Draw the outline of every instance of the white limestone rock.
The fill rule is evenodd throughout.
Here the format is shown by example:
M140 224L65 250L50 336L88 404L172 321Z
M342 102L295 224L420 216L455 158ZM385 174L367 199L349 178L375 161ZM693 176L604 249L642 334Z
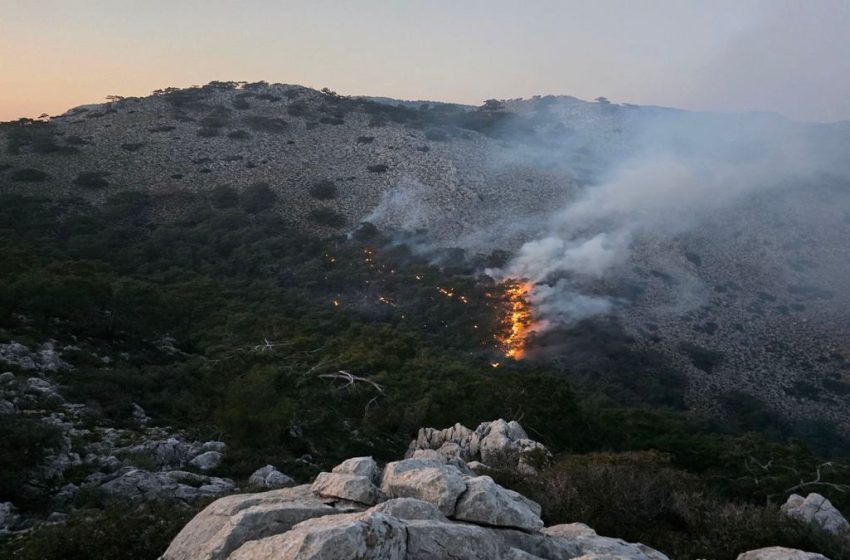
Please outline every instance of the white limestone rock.
M277 470L273 465L267 465L255 471L249 476L248 485L255 488L270 489L290 487L296 484L293 479Z
M403 560L407 557L407 533L404 524L397 519L377 512L328 516L312 519L298 524L286 533L248 542L243 545L229 556L229 560L337 560L348 559L369 560Z
M812 553L799 550L782 547L767 547L746 552L739 555L736 560L829 560L824 556L816 553Z
M368 505L375 505L381 498L381 491L374 485L369 477L355 474L334 473L322 472L316 478L311 488L316 493L324 497L338 498Z
M460 496L466 489L466 485L457 469L437 461L417 459L407 459L387 464L384 470L381 489L386 497L391 498L408 497L424 500L436 506L443 514L450 516L454 514L457 501Z
M834 535L850 536L850 524L827 498L817 493L811 493L804 498L796 494L792 494L780 510L789 517L816 527Z
M473 477L466 480L467 490L461 496L456 505L454 519L490 526L515 528L533 532L540 530L545 526L540 518L541 509L539 505L516 492L504 488L496 483L488 476Z
M332 469L333 473L358 475L367 477L372 483L376 485L380 483L381 471L377 464L372 457L355 457L344 461Z

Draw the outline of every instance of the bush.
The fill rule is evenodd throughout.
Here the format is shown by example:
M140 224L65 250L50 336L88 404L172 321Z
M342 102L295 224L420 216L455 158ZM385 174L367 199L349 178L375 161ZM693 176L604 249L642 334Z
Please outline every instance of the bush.
M383 173L387 172L389 168L387 165L381 164L376 164L378 165L373 165L367 166L367 170L370 172L375 173Z
M39 420L18 415L0 415L0 496L4 501L11 500L20 508L32 507L34 501L38 501L38 496L34 494L35 489L26 483L31 470L45 458L52 448L58 448L61 443L61 434L58 429Z
M231 139L242 140L251 138L250 136L246 131L242 130L235 130L226 135Z
M343 227L346 223L346 218L337 212L329 208L318 208L320 209L315 209L310 212L309 217L312 221L318 224L334 228L338 228Z
M30 532L8 542L4 550L0 551L2 558L12 560L149 560L162 554L170 542L199 508L189 508L166 504L151 503L135 507L126 505L112 507L103 511L93 510L81 510L72 514L67 523L55 525L42 525Z
M236 207L239 203L239 193L233 188L227 185L219 185L212 189L209 196L211 204L215 207L220 209Z
M333 181L329 180L322 180L310 187L309 192L312 197L321 200L326 200L335 199L338 195L337 187Z
M208 138L215 137L219 135L219 130L216 128L200 128L197 132L197 136L203 138Z
M255 213L269 208L273 206L277 200L277 195L273 192L268 183L263 182L259 182L248 186L240 195L240 204L243 209L250 213Z
M78 186L89 189L100 189L108 187L109 183L106 178L109 174L108 172L94 171L79 173L73 183Z
M10 175L11 179L20 182L41 182L46 180L50 177L46 172L36 169L30 168L26 168L14 171Z
M274 118L259 116L248 116L243 119L244 124L253 130L260 132L272 133L277 134L285 132L288 128L288 123L284 120L280 118Z

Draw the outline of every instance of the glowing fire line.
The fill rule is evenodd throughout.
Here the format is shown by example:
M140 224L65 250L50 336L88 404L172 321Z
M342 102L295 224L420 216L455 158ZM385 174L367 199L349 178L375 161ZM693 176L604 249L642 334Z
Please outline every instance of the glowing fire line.
M528 297L528 293L532 286L527 281L512 280L505 283L505 295L507 299L508 312L505 319L507 331L496 336L497 343L506 357L516 360L522 359L525 354L527 337L531 330L533 322L530 302Z

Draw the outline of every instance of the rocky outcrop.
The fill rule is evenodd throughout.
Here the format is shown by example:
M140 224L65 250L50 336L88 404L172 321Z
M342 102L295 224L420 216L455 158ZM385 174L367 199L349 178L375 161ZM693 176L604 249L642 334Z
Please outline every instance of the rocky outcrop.
M741 553L736 560L830 560L821 554L806 552L795 549L791 549L783 547L769 547Z
M540 518L541 509L539 505L518 493L504 488L497 484L488 476L473 477L466 480L466 490L461 496L456 505L454 518L458 520L481 524L490 526L509 527L531 531L536 531L543 528L543 523Z
M437 461L424 459L406 459L387 464L384 471L381 488L385 495L392 498L405 497L420 499L433 504L445 515L450 516L454 514L456 505L459 497L466 489L466 485L459 470L455 467Z
M487 476L471 476L455 465L433 458L409 458L387 464L382 474L371 458L356 458L340 464L330 472L321 473L312 485L218 499L195 517L176 537L160 560L333 560L353 558L381 560L497 560L558 560L578 557L638 560L667 560L662 553L643 546L598 536L589 527L559 526L543 530L539 505L517 493L502 487ZM380 479L383 493L372 482ZM370 501L380 502L366 509Z
M186 502L193 502L202 498L215 497L232 492L237 489L232 480L222 478L205 476L183 471L152 472L132 467L125 467L100 482L97 487L109 497L126 501L180 500Z
M465 463L473 462L492 469L508 471L529 475L536 473L547 465L551 459L551 454L542 444L530 439L518 422L499 419L494 421L480 424L474 431L460 424L441 430L433 428L421 428L416 439L411 442L406 455L411 458L420 450L434 450L450 461L459 459Z
M319 474L312 486L312 491L323 497L332 498L337 498L367 505L374 505L381 499L381 491L374 485L369 477L353 474L323 472Z
M296 484L293 479L277 470L273 465L267 465L253 472L249 477L248 484L251 488L270 489L290 487Z
M796 494L792 494L781 508L782 512L793 519L820 529L834 535L850 538L850 524L827 498L817 493L811 493L804 498Z

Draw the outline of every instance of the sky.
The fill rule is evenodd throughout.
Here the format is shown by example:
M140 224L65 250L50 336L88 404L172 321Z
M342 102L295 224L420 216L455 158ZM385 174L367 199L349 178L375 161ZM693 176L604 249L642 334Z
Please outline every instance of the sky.
M796 120L829 122L850 119L850 0L356 0L0 0L0 120L59 113L78 105L103 101L107 95L139 96L167 86L183 87L215 80L269 81L330 88L340 93L480 104L484 99L563 94L588 99L606 95L611 101L729 112L774 111Z

